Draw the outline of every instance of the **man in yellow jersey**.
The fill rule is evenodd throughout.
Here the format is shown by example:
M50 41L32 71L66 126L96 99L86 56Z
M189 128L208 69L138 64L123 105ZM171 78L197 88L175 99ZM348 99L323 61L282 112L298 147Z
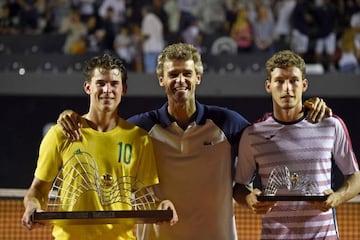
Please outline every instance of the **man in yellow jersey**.
M33 181L24 199L25 211L22 220L23 226L30 230L39 225L31 221L31 216L34 211L46 209L48 195L53 183L59 172L65 169L75 159L88 157L94 161L94 167L88 167L88 163L73 164L69 171L63 174L64 184L71 185L67 190L75 192L60 191L60 194L75 198L74 194L78 196L72 205L62 205L61 211L132 210L131 204L123 201L114 201L101 195L103 190L109 189L105 194L114 194L129 186L120 186L123 177L127 177L126 184L133 186L131 181L141 182L143 187L148 188L159 183L152 142L146 131L126 121L118 116L118 110L121 99L125 94L127 89L127 70L119 59L108 54L91 58L86 64L85 70L86 80L83 88L90 98L89 110L83 117L82 138L76 142L65 137L60 126L56 125L51 128L45 136L40 146L39 155ZM135 226L129 222L121 224L73 225L70 224L54 225L52 233L56 240L63 239L104 239L109 240L136 239L133 232ZM177 215L173 204L166 199L159 204L159 209L165 209L172 208L174 217L170 220L170 225L177 223ZM94 184L88 175L91 168L99 178L99 184ZM86 183L90 186L88 190L79 191ZM78 164L83 172L79 173Z

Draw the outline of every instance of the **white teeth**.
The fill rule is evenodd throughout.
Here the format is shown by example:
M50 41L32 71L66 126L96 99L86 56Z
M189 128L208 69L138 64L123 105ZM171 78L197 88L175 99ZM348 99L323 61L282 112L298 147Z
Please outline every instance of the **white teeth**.
M186 90L186 87L179 87L175 88L177 91L182 91Z

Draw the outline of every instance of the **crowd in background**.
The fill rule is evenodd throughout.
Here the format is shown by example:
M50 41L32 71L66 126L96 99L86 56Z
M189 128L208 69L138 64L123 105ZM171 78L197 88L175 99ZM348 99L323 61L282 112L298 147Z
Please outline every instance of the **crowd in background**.
M210 48L215 39L222 37L236 46L236 53L269 52L270 54L278 50L291 49L299 54L309 62L319 62L329 71L340 71L353 72L358 71L360 59L360 0L233 0L45 0L0 0L1 5L0 26L0 34L37 34L60 33L66 34L66 40L63 47L64 54L81 54L89 52L99 52L105 50L111 50L124 60L130 70L138 72L155 72L156 58L165 45L179 41L194 44L203 54L210 53Z

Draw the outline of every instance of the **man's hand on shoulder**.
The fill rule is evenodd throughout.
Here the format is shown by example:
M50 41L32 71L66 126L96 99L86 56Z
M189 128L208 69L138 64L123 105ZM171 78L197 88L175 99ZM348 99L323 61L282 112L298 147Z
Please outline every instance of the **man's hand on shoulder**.
M72 110L64 110L59 116L57 120L57 124L61 127L63 132L66 137L74 141L80 140L81 139L81 135L80 128L82 127L81 120L81 116Z
M316 123L321 121L325 118L323 117L331 117L332 115L332 109L327 106L323 99L322 99L318 97L312 97L314 98L307 99L304 103L304 107L306 108L307 112L307 119L311 122Z

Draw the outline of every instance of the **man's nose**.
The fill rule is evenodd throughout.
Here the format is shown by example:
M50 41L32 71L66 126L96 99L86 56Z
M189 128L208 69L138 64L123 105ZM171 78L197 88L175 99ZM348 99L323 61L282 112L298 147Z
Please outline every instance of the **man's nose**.
M285 81L283 85L283 89L286 91L288 91L292 89L292 86L290 82L289 81Z
M110 92L111 87L110 83L106 83L103 87L103 91L106 92Z
M177 77L177 82L184 82L185 80L185 78L183 74L179 74L178 79Z

